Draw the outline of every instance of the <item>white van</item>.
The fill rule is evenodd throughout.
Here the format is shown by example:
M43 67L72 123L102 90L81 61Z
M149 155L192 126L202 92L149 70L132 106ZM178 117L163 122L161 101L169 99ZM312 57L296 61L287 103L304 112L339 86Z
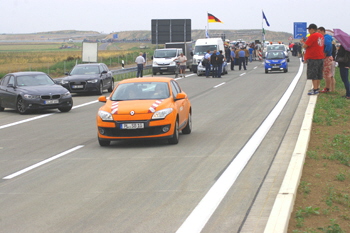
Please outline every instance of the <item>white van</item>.
M154 55L152 57L153 60L152 65L152 69L153 75L155 75L159 72L161 74L163 74L163 72L168 72L175 73L176 66L176 62L173 60L176 58L184 51L180 48L167 48L165 49L157 49L154 51Z
M225 50L223 40L220 38L207 38L205 39L199 39L196 41L194 50L193 54L193 58L192 69L193 73L197 73L197 68L199 63L202 61L203 57L209 49L211 52L211 53L215 50L219 51L222 50L223 52L224 57L225 55Z

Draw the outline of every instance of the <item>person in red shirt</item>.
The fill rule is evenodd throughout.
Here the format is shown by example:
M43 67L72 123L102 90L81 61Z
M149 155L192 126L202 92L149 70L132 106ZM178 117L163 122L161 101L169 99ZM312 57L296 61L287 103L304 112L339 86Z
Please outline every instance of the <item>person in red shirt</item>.
M324 39L323 35L317 32L317 26L314 24L310 24L307 29L308 29L310 35L306 41L301 41L304 43L302 48L305 48L305 52L304 59L307 64L307 79L312 80L313 85L313 89L309 91L308 95L314 95L319 93L320 82L323 78L323 70L324 48Z

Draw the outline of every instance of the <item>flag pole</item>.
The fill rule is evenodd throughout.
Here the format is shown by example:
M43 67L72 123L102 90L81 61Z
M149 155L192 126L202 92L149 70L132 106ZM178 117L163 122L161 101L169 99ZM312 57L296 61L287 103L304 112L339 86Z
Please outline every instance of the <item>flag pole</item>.
M208 16L208 11L206 16L207 26L207 30L209 36L209 29Z

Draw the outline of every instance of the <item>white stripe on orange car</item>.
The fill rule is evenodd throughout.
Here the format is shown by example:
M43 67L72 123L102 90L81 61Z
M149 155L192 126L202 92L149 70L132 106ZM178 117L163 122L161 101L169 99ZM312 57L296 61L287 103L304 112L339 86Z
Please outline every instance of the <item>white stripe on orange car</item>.
M154 113L156 109L163 100L157 100L156 102L155 100L155 104L154 102L151 107L149 109L148 113Z
M111 112L112 114L116 114L118 110L118 108L119 102L114 102L112 103Z

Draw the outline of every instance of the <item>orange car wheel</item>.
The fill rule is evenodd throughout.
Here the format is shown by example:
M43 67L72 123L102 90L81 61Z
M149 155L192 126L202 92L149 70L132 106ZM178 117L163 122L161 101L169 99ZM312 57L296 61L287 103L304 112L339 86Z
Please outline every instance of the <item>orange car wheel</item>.
M175 122L174 127L174 132L172 138L168 139L168 143L171 144L178 144L179 138L179 127L178 118Z

